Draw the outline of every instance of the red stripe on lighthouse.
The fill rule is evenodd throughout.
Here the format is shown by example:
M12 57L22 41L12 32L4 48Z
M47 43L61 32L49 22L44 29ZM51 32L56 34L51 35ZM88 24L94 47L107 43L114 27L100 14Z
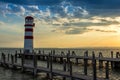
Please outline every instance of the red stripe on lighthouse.
M26 27L27 26L34 26L34 24L25 24L24 26Z
M23 38L28 39L33 39L33 36L26 36Z
M28 31L33 32L33 29L31 28L26 28L25 31Z

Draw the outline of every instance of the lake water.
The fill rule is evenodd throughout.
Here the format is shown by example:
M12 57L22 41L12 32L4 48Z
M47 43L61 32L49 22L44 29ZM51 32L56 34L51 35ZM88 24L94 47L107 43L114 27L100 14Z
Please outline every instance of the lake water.
M46 79L45 79L45 75L44 73L40 73L38 77L36 78L32 78L34 77L28 74L22 73L20 72L22 71L16 71L8 69L7 69L0 67L0 80L27 80L25 79L32 80L48 80ZM88 51L90 56L92 55L92 51L94 51L96 56L98 56L99 52L102 52L103 54L103 56L111 57L110 56L112 50L114 53L114 58L116 55L115 56L116 52L120 52L120 48L65 48L67 49L63 48L62 49L56 48L54 48L54 49L56 53L57 54L61 54L61 50L62 51L65 53L69 52L67 51L70 50L70 52L75 51L76 55L84 55L84 53L87 49ZM20 49L21 48L0 48L0 55L3 52L7 54L9 53L11 54L15 54L15 51L18 51L19 53ZM112 70L110 68L110 80L120 80L120 71ZM83 68L82 64L78 65L73 65L73 72L80 72L82 75L83 73L84 68ZM42 53L48 54L51 50L54 50L51 48L52 49L48 48L38 48L34 50L36 51L35 52L39 53L38 52L39 49L41 52ZM99 70L98 68L97 72L97 76L101 77L105 77L105 69ZM56 63L53 64L55 70L56 69L60 69L61 71L62 67L62 64ZM40 66L46 67L44 66L46 66L46 62L43 61L39 61L38 64ZM92 75L92 66L88 66L88 75ZM58 78L54 79L56 80L60 79ZM22 48L21 50L23 50Z

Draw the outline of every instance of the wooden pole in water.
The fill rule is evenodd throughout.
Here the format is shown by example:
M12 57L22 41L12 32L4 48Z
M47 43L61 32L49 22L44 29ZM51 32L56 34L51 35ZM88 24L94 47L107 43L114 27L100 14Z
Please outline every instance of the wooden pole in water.
M64 58L63 63L63 71L66 72L66 60ZM66 77L63 77L63 80L66 80Z
M103 58L102 52L99 52L99 65L99 69L103 68L103 61L101 60L100 59Z
M39 49L39 54L41 54L41 51Z
M87 70L88 60L87 59L88 55L88 51L87 50L84 54L84 74L87 75Z
M70 74L71 80L73 80L72 73L72 64L71 60L69 64L70 66Z
M119 52L116 52L116 58L119 58Z
M52 60L53 62L52 57L53 56L51 52L50 59L50 80L53 80L52 68Z
M10 54L8 52L8 63L9 61Z
M106 80L109 80L109 62L108 60L106 64L105 62L106 70Z
M17 52L15 55L15 63L17 63Z
M21 57L22 61L21 59L22 68L22 72L24 72L24 67L25 57L24 52L22 55L21 53Z
M50 52L49 55L47 57L47 67L49 70L50 66ZM47 74L47 78L49 78L50 77L48 72Z
M14 57L15 56L11 55L11 62L13 66L14 64Z
M70 57L69 59L70 53L67 53L67 64L68 62L67 66L68 70L66 71L69 71L70 66L69 68L70 64L69 66L70 61ZM69 51L68 50L68 52L69 52Z
M15 57L15 56L11 55L11 57L12 69L16 69L16 66L14 64L15 59L14 61Z
M3 65L5 68L6 61L6 57L4 53L3 54Z
M80 59L76 58L76 63L74 64L78 65L79 64L79 60Z
M35 52L33 52L34 56L33 54L34 58L33 56L34 62L34 76L38 75L37 74L37 57Z
M96 80L97 77L96 72L96 61L94 52L93 51L92 57L93 57L92 61L93 71L93 80Z
M111 69L113 69L114 65L112 60L111 63ZM111 58L115 58L113 56L113 51L111 51Z

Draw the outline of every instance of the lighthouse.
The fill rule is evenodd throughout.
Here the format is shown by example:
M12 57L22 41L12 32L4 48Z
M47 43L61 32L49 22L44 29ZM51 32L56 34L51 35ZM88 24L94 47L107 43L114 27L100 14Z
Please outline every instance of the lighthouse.
M34 40L33 33L33 29L35 25L34 20L34 18L30 16L26 16L28 17L25 17L25 23L24 27L25 25L25 30L24 43L24 52L27 53L32 53L33 49L33 38Z

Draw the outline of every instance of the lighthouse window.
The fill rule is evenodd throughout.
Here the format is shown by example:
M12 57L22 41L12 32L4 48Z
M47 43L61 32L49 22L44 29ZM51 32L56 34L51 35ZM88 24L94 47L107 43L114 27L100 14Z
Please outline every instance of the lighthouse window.
M27 18L26 21L28 21Z

